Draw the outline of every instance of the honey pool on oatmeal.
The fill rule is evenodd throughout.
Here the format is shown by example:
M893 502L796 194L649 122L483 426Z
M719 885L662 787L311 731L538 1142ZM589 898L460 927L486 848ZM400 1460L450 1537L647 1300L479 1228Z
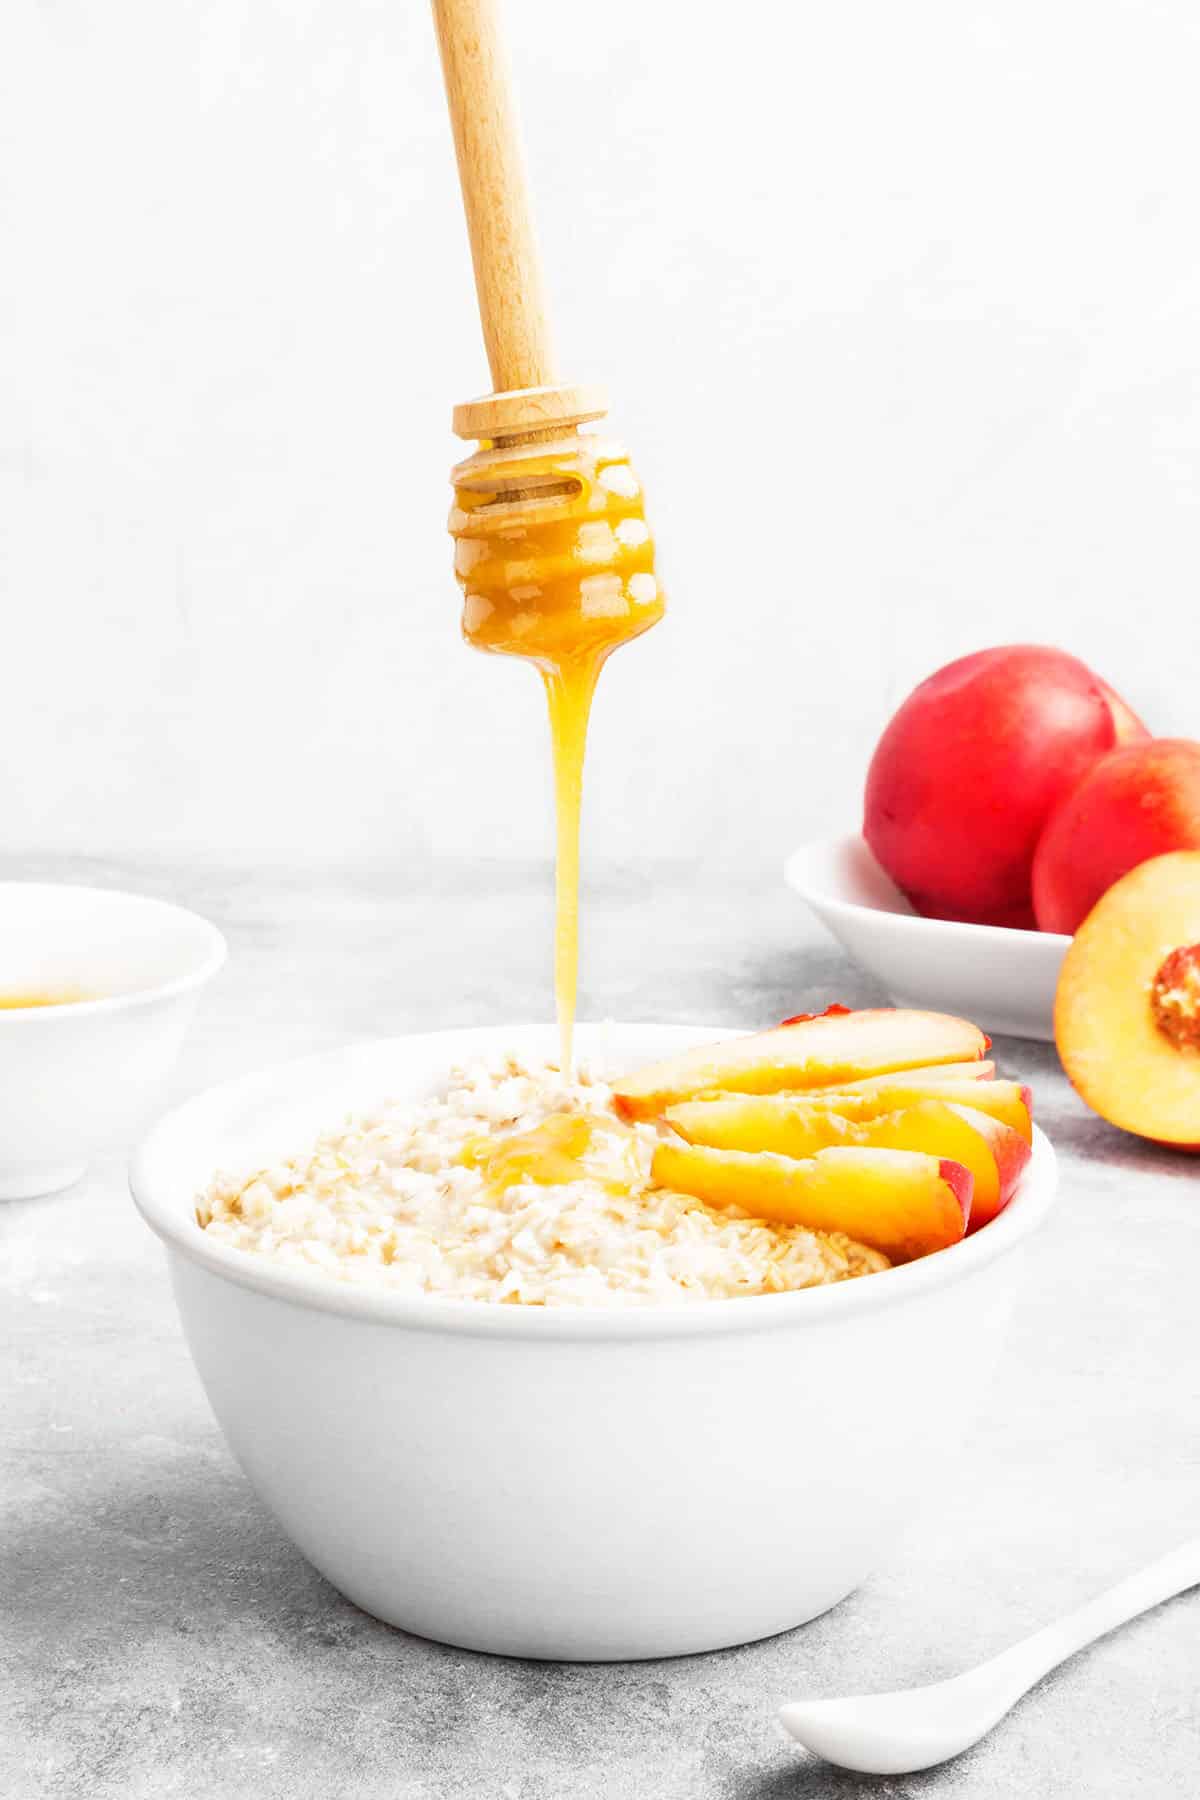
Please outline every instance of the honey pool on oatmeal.
M659 1133L653 1125L629 1125L617 1116L608 1086L585 1068L568 1082L555 1067L532 1067L510 1057L455 1069L443 1094L417 1103L390 1103L324 1134L306 1150L243 1177L218 1176L196 1203L196 1220L209 1237L279 1265L323 1272L333 1279L403 1294L539 1306L662 1304L777 1293L844 1280L889 1267L887 1257L842 1235L765 1222L651 1184L650 1165Z

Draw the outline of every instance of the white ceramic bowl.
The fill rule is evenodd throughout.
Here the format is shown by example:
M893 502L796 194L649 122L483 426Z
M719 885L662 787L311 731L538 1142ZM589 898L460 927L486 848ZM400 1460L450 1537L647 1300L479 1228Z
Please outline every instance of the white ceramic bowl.
M542 1309L400 1296L273 1264L207 1238L194 1221L194 1199L217 1167L236 1171L294 1148L350 1110L438 1089L454 1063L510 1048L540 1059L557 1054L553 1027L519 1027L385 1040L273 1068L198 1096L160 1122L134 1158L130 1183L140 1211L164 1242L185 1333L216 1416L253 1486L303 1553L345 1596L392 1625L470 1649L543 1658L602 1660L674 1655L741 1643L800 1624L842 1599L890 1553L898 1524L938 1479L938 1461L986 1393L1028 1238L1048 1209L1055 1183L1053 1151L1040 1133L1021 1189L999 1219L962 1244L918 1263L841 1285L785 1295L645 1308ZM721 1030L637 1025L580 1028L581 1054L615 1071L722 1034Z
M847 836L813 843L796 851L785 865L785 878L848 953L881 982L897 1004L941 1010L967 1017L992 1033L1052 1041L1054 996L1059 972L1070 940L1068 936L920 917L883 871L860 836Z
M98 997L49 1006L0 1009L0 1201L58 1191L79 1178L92 1154L127 1144L153 1114L202 987L219 969L227 953L221 933L204 919L169 903L122 892L56 884L0 882L0 995L77 991Z

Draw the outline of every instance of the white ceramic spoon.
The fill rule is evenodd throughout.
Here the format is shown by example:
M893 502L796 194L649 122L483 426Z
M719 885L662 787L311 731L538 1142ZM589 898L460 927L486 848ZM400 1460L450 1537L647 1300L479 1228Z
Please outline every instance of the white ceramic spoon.
M1091 1642L1161 1602L1200 1583L1200 1538L1196 1538L972 1671L935 1684L892 1693L786 1704L780 1710L781 1720L794 1739L831 1763L857 1772L892 1775L923 1770L955 1756L981 1739L1046 1673Z

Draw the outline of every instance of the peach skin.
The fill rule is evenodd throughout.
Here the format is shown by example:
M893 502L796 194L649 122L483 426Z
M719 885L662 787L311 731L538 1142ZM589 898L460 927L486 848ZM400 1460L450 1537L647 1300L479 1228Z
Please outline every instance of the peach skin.
M1115 749L1097 763L1054 812L1038 844L1033 867L1033 892L1038 926L1043 930L1072 934L1104 893L1133 867L1154 857L1175 851L1200 849L1200 744L1186 739L1154 739Z

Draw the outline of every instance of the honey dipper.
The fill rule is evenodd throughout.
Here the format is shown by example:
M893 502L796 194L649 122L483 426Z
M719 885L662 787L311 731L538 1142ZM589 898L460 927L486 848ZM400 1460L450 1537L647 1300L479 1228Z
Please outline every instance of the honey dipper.
M432 0L475 275L479 312L495 392L454 408L453 430L481 447L451 472L456 495L450 518L466 639L480 649L523 657L540 668L549 700L554 757L558 833L555 974L564 1071L569 1071L576 985L580 807L587 723L596 677L611 651L655 624L664 611L640 484L622 447L578 428L601 419L608 409L600 389L556 382L539 261L507 64L494 0Z

